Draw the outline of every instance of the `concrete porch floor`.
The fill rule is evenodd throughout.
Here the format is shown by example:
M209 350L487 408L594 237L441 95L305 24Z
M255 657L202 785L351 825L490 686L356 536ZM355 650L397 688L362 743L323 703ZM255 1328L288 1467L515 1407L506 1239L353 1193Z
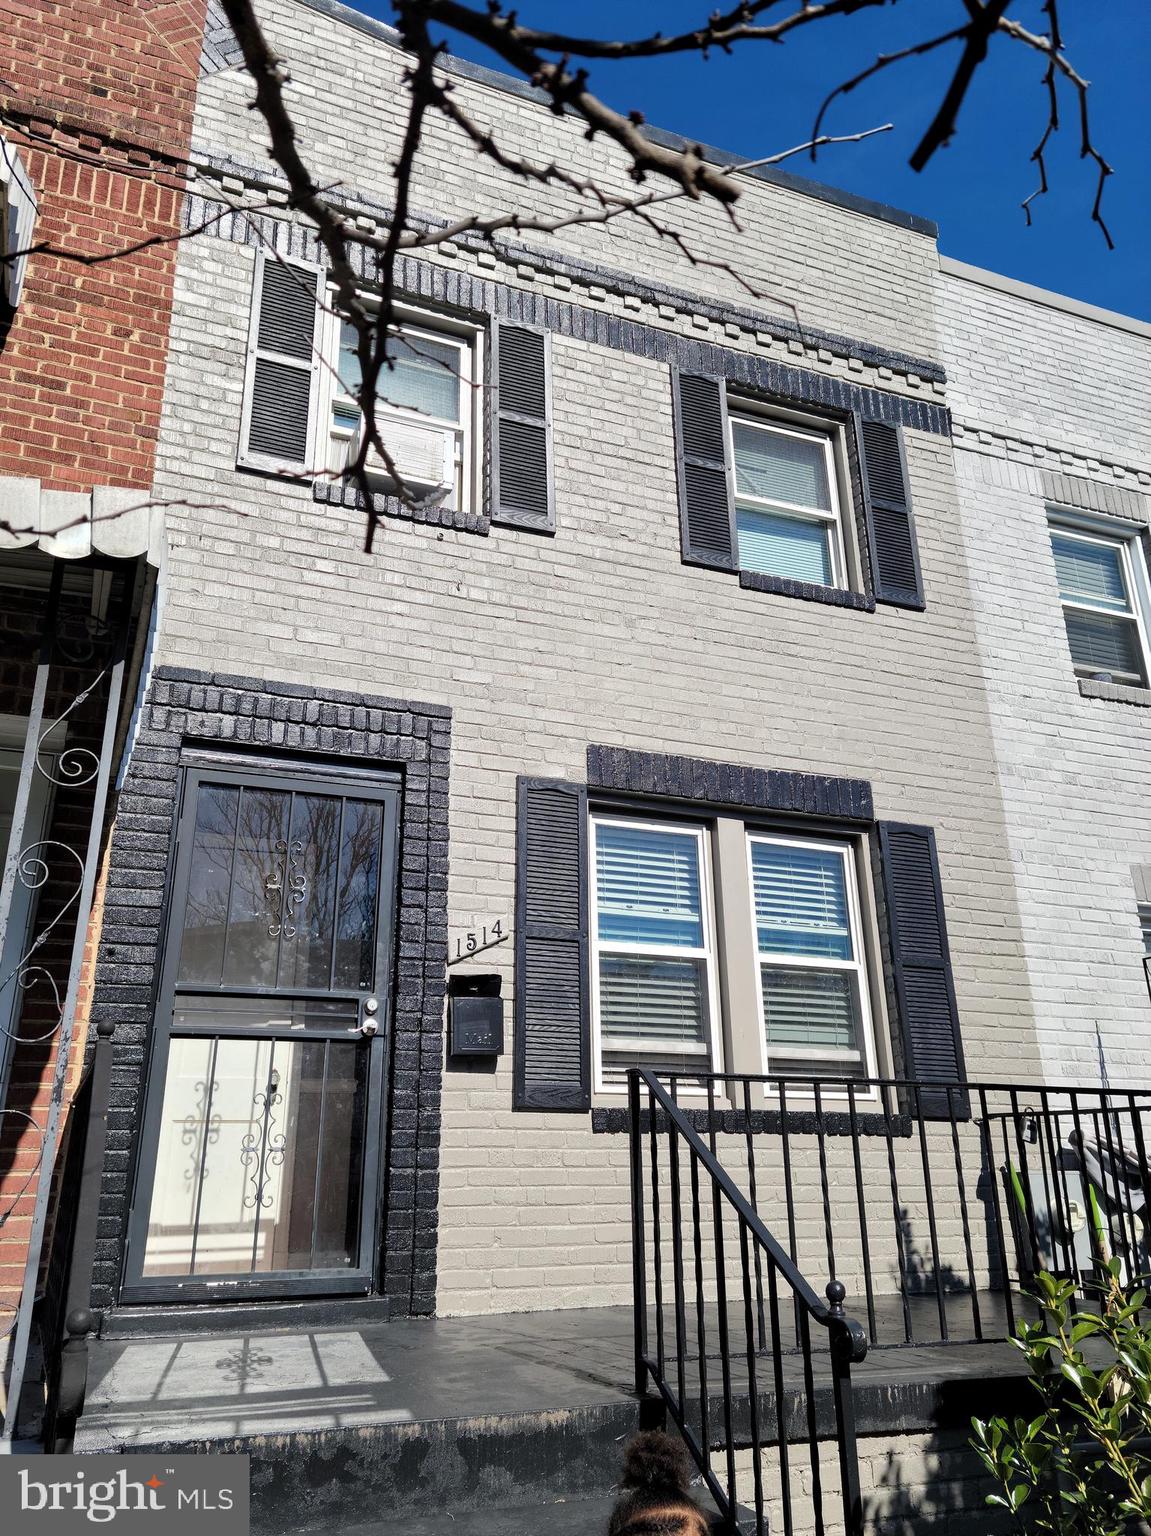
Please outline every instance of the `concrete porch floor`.
M479 1317L361 1322L357 1325L108 1338L92 1342L87 1406L77 1428L76 1451L242 1451L251 1455L254 1536L366 1528L363 1536L378 1536L400 1527L429 1535L453 1528L483 1536L490 1510L589 1501L611 1500L622 1442L639 1427L639 1407L632 1391L632 1309L622 1307ZM875 1349L852 1373L859 1434L902 1434L967 1423L971 1414L1016 1410L1012 1400L1026 1392L1018 1352L998 1342ZM743 1435L748 1399L741 1317L733 1329L733 1436ZM877 1312L881 1338L903 1337L899 1299L884 1298ZM949 1297L946 1313L955 1338L970 1337L970 1302ZM925 1332L939 1327L935 1298L915 1298L915 1324ZM786 1358L785 1388L802 1393L802 1360L794 1354ZM981 1297L987 1330L1002 1328L1001 1299ZM822 1421L830 1399L829 1376L817 1365L814 1383ZM720 1370L709 1349L709 1392L719 1393ZM712 1433L722 1433L722 1400L712 1396ZM758 1375L761 1394L771 1387L767 1360ZM558 1509L547 1527L564 1530Z
M209 1440L469 1417L543 1413L578 1408L633 1406L631 1308L618 1307L439 1319L393 1320L360 1326L119 1338L92 1341L87 1405L79 1427L77 1449L95 1451L168 1441ZM971 1344L969 1301L951 1296L946 1307L952 1342L873 1349L853 1373L857 1393L867 1397L875 1390L1021 1374L1020 1356L1001 1343ZM877 1306L880 1340L900 1338L902 1325L898 1299L882 1297ZM939 1326L935 1298L917 1297L912 1302L914 1331L925 1335ZM1006 1330L1001 1297L980 1298L985 1330ZM731 1327L737 1380L747 1383L739 1358L743 1336L741 1319ZM787 1378L799 1380L799 1359L788 1360ZM669 1308L664 1320L670 1348L673 1323ZM708 1332L714 1349L714 1319Z
M140 1441L211 1439L489 1415L524 1414L626 1403L631 1407L632 1316L629 1308L615 1308L441 1319L396 1320L353 1328L151 1337L95 1341L92 1346L88 1396L76 1449L126 1449Z

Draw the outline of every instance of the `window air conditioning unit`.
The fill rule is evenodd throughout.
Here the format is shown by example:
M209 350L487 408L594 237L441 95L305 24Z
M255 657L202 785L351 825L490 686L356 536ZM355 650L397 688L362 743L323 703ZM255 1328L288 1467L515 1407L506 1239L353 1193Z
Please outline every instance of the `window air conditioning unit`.
M456 435L452 430L387 415L377 412L378 435L390 454L398 476L409 489L427 494L446 493L454 487L456 475ZM374 445L369 445L364 463L368 472L391 478L389 467ZM353 450L358 454L364 429L362 424Z

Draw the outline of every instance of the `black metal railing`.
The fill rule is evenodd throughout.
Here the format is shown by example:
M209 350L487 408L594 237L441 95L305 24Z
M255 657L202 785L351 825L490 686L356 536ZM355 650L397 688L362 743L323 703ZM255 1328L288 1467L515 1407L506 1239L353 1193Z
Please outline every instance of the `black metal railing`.
M1037 1269L1090 1283L1100 1261L1118 1258L1127 1278L1151 1271L1151 1174L1146 1153L1151 1137L1151 1090L969 1083L935 1084L892 1079L661 1075L660 1079L687 1124L704 1139L768 1232L778 1233L789 1260L800 1274L827 1273L857 1296L872 1348L999 1341L1013 1335ZM797 1327L792 1327L792 1347L803 1347Z
M719 1157L720 1120L713 1094L705 1141L684 1105L648 1070L632 1069L629 1080L635 1327L635 1384L641 1400L655 1394L680 1431L730 1531L811 1530L818 1536L831 1527L859 1536L863 1523L850 1370L867 1352L866 1330L844 1312L845 1287L833 1277L821 1298L758 1214L754 1158L748 1161L749 1189L741 1189Z
M113 1025L102 1021L97 1027L92 1058L73 1101L44 1291L37 1317L45 1356L45 1412L43 1442L48 1453L70 1451L76 1424L83 1410L87 1385L89 1336L99 1323L90 1306L111 1087Z

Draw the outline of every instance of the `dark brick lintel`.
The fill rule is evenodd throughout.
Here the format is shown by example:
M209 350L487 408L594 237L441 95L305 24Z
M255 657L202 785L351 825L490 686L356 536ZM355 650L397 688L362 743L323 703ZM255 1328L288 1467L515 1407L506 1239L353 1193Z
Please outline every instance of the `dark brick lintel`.
M588 787L784 813L865 822L874 820L871 786L869 781L757 768L667 754L648 753L619 748L590 746L587 751Z
M155 667L152 675L154 680L204 685L221 689L249 691L271 696L323 701L331 703L394 711L398 710L442 720L445 728L450 729L451 706L423 701L404 700L388 695L378 695L271 680L252 676L212 672L166 664Z

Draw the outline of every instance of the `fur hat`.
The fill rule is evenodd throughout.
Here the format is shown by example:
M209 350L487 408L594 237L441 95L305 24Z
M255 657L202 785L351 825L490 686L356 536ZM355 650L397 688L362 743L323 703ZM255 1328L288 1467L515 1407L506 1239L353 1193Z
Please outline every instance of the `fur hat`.
M625 1448L621 1495L609 1522L608 1536L708 1536L710 1523L690 1493L690 1464L682 1442L659 1430L635 1435Z

